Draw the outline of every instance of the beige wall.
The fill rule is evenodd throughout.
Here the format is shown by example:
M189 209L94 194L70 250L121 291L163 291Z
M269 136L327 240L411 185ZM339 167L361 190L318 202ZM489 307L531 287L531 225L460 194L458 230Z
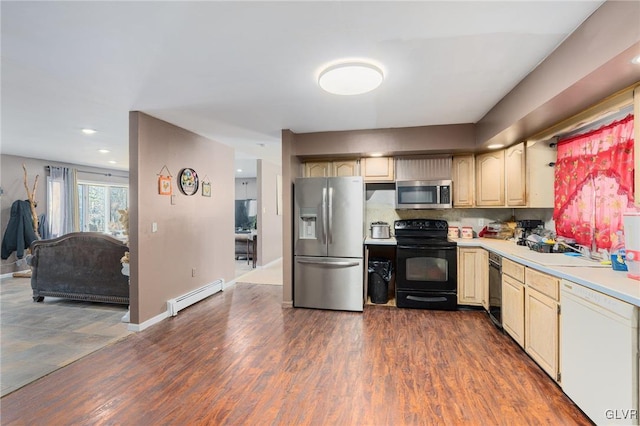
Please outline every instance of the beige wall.
M470 124L456 125L429 126L402 128L326 132L294 134L296 155L300 156L347 155L351 154L356 156L379 152L389 154L393 153L400 154L452 152L469 152L475 149L475 139L474 126Z
M273 261L282 257L282 216L277 211L277 193L276 188L277 176L281 174L281 167L268 162L264 160L258 160L257 168L259 197L258 198L258 242L257 249L258 251L257 262L259 266L266 265Z
M508 145L537 133L568 117L578 113L608 96L640 80L640 68L629 61L640 52L640 1L607 1L597 10L543 62L521 82L477 123L477 144L486 146L491 143L502 143Z
M130 112L130 141L129 145L131 185L130 204L131 248L131 323L140 324L166 312L166 301L221 278L228 282L234 279L234 169L234 153L232 148L197 135L168 123L139 112ZM194 196L186 196L178 190L176 182L179 171L186 166L195 169L201 179L207 174L212 186L212 197L203 197L200 190ZM175 196L175 205L171 205L171 197L158 194L157 174L163 166L167 166L173 176L173 192ZM152 225L157 222L157 232L152 234ZM192 267L196 270L196 276L192 278Z
M11 205L14 201L28 199L24 185L24 172L22 168L22 163L26 166L28 177L28 184L31 191L37 174L39 176L36 191L36 198L37 204L36 211L38 215L46 213L46 178L48 174L46 166L68 167L78 169L78 179L97 182L120 184L128 184L128 172L124 171L51 161L3 154L0 158L0 185L4 192L0 199L0 224L3 238L10 218ZM16 259L14 252L7 260L2 260L0 273L3 274L27 268L15 266Z

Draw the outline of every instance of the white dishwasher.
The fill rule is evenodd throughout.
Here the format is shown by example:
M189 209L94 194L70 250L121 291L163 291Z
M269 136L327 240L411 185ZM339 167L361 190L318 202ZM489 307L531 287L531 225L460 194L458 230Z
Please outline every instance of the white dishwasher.
M639 413L638 388L639 379L638 358L638 308L630 304L574 283L563 280L561 286L560 305L561 303L560 330L561 385L563 390L596 425L614 424L637 425Z

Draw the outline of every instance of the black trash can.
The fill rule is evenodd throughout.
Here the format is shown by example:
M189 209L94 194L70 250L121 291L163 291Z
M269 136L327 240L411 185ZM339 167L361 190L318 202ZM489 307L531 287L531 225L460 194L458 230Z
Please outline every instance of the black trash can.
M370 259L368 263L369 283L369 293L372 303L379 304L384 304L388 302L389 283L391 281L393 269L391 260L387 259Z

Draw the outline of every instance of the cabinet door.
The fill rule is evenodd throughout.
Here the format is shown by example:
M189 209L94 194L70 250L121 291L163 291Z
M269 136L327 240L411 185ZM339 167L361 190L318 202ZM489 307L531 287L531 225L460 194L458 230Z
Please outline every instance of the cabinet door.
M525 350L538 364L544 371L557 381L558 377L559 340L558 336L558 303L550 297L543 294L534 289L527 287L525 298Z
M332 176L332 166L331 162L327 161L319 161L315 162L304 162L304 177L327 177Z
M458 304L465 305L485 306L488 305L487 298L488 288L488 255L485 249L471 248L458 248L458 290L457 294L458 300Z
M362 173L363 178L367 182L383 182L394 181L395 178L394 173L394 157L369 157L361 159Z
M549 141L543 142L528 142L526 148L527 200L528 207L543 208L554 208L554 191L555 169L548 164L556 162L557 158L557 153L556 149L549 146Z
M504 176L504 150L478 155L476 158L476 206L505 206Z
M508 276L503 274L502 279L502 303L501 312L503 327L506 332L522 347L524 347L525 341L525 295L524 284L515 280Z
M525 143L520 143L505 150L505 176L506 202L507 206L526 206L526 176L525 169L526 165L525 158Z
M474 203L475 185L475 175L474 171L475 167L475 160L473 155L467 155L463 156L454 156L452 164L453 196L453 207L473 207Z
M358 160L345 160L341 161L333 161L332 168L333 172L332 176L358 176L359 174Z

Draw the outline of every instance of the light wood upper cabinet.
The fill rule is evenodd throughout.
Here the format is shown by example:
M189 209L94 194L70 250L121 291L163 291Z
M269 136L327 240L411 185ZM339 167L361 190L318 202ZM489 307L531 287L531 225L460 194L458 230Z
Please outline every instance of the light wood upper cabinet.
M361 159L361 165L362 175L365 182L393 182L395 178L394 167L394 157L367 157Z
M549 146L550 141L542 141L538 142L527 142L526 151L526 172L527 206L538 208L554 208L554 191L555 169L548 164L555 163L557 159L557 153L556 149Z
M526 189L526 175L525 170L526 166L525 157L525 143L520 143L506 149L504 155L506 199L507 206L527 206Z
M458 247L458 289L457 294L458 300L458 304L467 305L483 306L488 310L488 252L480 248L466 248Z
M303 177L327 177L332 175L332 165L330 161L319 161L315 162L305 162L303 165L304 170Z
M358 176L359 174L358 160L339 160L337 161L311 161L303 163L303 177L324 177L347 176Z
M475 189L475 159L473 155L465 155L463 156L454 156L452 162L453 197L453 207L474 207Z
M333 172L332 176L358 176L359 174L358 160L344 160L342 161L333 161L332 168L333 168Z
M504 169L504 150L501 150L478 155L476 157L476 205L481 207L488 206L505 206Z

